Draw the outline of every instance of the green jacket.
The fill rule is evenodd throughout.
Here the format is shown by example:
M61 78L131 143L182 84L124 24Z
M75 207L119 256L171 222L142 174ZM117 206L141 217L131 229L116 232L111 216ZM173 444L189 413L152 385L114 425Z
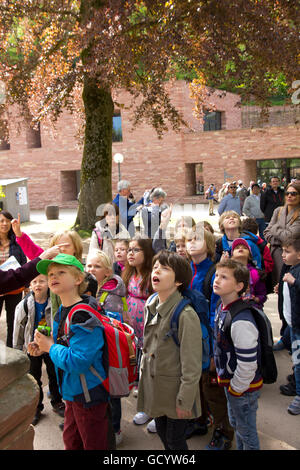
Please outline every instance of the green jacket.
M202 333L199 318L191 306L185 307L180 316L178 334L181 347L177 347L172 337L165 337L170 329L170 322L172 314L176 306L183 297L177 290L163 303L159 305L158 295L145 304L144 338L137 407L137 411L143 411L153 418L166 415L170 418L177 419L176 406L186 410L192 410L192 418L200 417L201 411L199 385L202 369Z

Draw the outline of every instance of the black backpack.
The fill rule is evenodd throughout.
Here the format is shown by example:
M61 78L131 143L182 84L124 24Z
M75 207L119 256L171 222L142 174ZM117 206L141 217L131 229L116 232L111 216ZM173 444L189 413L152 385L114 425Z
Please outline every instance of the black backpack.
M224 324L224 332L232 343L230 331L232 320L242 311L246 309L250 309L255 321L259 334L261 349L261 363L259 367L263 380L264 384L271 384L276 382L278 373L273 350L273 342L272 327L270 321L264 311L258 308L252 300L246 300L240 299L232 304L226 317Z

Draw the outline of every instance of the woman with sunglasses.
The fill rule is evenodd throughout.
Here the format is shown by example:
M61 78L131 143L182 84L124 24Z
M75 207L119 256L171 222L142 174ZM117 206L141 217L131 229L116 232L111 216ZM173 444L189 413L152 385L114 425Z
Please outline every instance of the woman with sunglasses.
M300 183L294 182L289 184L286 189L285 196L285 205L276 208L268 226L264 232L265 239L270 245L271 254L274 261L273 278L274 286L279 282L280 272L283 265L281 244L286 237L291 237L296 235L300 236Z

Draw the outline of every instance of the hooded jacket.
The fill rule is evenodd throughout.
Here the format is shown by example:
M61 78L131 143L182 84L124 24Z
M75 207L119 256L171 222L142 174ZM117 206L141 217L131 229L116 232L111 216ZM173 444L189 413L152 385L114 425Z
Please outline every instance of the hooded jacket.
M64 325L67 316L73 306L67 307L60 307L54 318L53 335L55 343L50 348L49 354L55 366L59 387L64 400L80 402L87 406L92 406L102 402L108 401L109 397L108 393L103 387L99 378L91 372L90 367L93 366L101 377L105 379L107 375L104 368L103 359L104 337L103 327L99 320L83 307L88 304L97 310L97 303L96 299L90 296L83 296L82 302L77 303L82 306L82 309L73 315L70 327L70 332L67 339L64 334ZM83 374L92 401L87 404L84 395L83 388L80 375Z
M117 275L112 275L101 287L97 293L97 299L100 304L104 310L111 312L117 312L123 315L123 312L128 310L126 299L126 288L123 280Z

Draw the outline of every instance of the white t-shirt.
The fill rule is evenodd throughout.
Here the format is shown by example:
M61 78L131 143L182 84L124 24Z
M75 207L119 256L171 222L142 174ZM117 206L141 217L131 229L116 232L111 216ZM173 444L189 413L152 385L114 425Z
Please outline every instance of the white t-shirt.
M283 284L283 314L286 321L289 326L291 326L291 302L289 289L288 284L289 283L285 282Z

